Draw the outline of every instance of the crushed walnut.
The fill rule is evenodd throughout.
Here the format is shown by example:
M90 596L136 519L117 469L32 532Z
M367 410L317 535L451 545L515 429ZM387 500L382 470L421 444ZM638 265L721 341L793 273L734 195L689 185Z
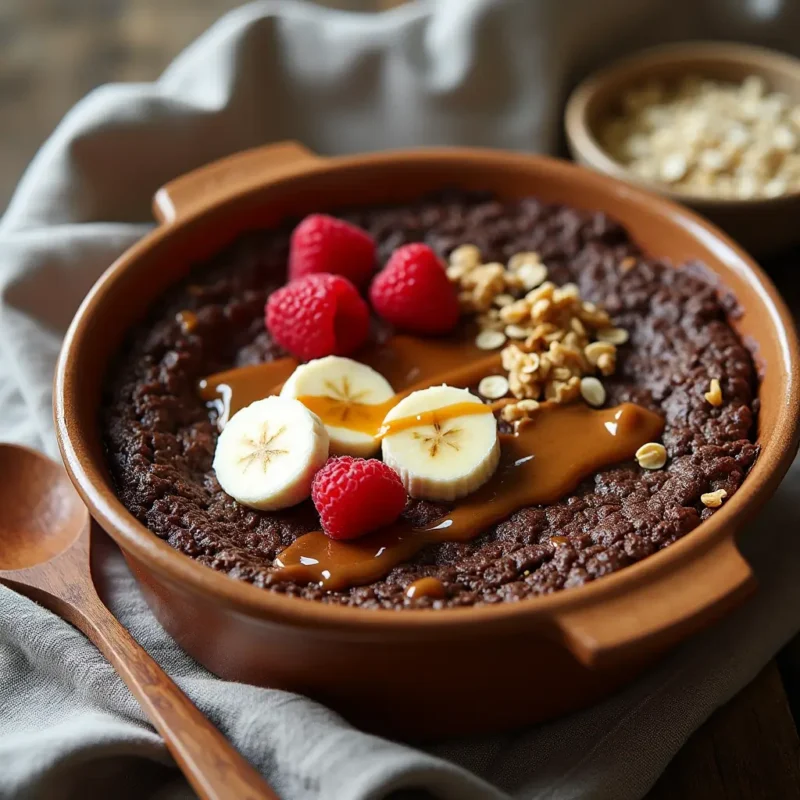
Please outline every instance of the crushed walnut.
M501 417L507 422L513 423L515 431L518 431L523 424L531 419L538 410L540 406L538 401L530 399L523 399L514 403L510 403L504 406L501 412Z
M621 97L621 113L605 122L599 132L600 141L612 157L624 164L643 179L663 182L692 194L740 199L777 196L800 189L800 106L781 93L768 91L763 78L752 75L739 84L688 76L672 87L655 81L630 90Z
M559 287L547 280L547 269L536 252L523 252L513 255L506 266L498 263L483 263L477 246L467 244L455 249L450 255L447 275L457 285L462 310L476 314L480 332L475 341L479 348L488 350L501 348L502 365L508 374L508 389L517 402L506 404L501 413L502 419L513 423L532 416L538 409L540 400L567 403L582 397L592 406L601 406L605 401L605 390L596 375L609 376L616 370L617 346L627 343L629 335L626 330L613 326L607 312L592 303L583 301L576 284L569 283Z
M452 251L447 269L448 278L457 286L462 310L466 313L477 313L481 315L481 328L502 331L505 325L500 318L500 309L512 305L519 294L530 291L545 282L549 273L536 252L521 252L512 256L506 266L498 262L482 263L480 249L473 245L465 244Z

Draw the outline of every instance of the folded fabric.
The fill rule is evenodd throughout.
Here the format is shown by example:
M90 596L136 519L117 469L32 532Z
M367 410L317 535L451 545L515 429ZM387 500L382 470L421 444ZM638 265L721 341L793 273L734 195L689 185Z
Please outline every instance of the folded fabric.
M712 35L761 37L773 42L791 36L797 5L705 2L554 0L446 0L415 3L381 15L341 14L298 2L258 2L231 13L181 55L155 84L103 86L71 111L27 171L0 225L0 439L20 441L56 455L51 418L51 379L60 339L83 296L105 267L150 229L150 198L159 185L187 170L238 149L292 137L323 154L424 144L465 144L554 152L559 144L560 104L573 78L604 58L657 39ZM525 732L454 742L420 750L358 732L335 714L304 697L221 681L187 658L155 622L114 546L105 540L102 581L112 610L252 763L258 766L285 798L382 798L407 787L441 798L636 798L642 796L689 734L752 677L800 625L800 543L795 535L800 513L792 498L800 478L797 466L743 543L762 585L758 595L714 629L680 647L661 665L623 692L594 708ZM74 629L11 591L0 588L0 797L57 798L85 797L182 798L192 794L132 697L95 649Z

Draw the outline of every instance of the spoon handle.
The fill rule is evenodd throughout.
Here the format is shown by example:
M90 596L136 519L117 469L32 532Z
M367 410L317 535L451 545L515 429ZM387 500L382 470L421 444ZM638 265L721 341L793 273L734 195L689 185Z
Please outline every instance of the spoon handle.
M83 632L109 661L137 699L166 744L188 781L202 800L279 800L278 795L267 785L259 774L233 747L123 627L100 600L93 587L82 587L80 603L59 608L62 615Z

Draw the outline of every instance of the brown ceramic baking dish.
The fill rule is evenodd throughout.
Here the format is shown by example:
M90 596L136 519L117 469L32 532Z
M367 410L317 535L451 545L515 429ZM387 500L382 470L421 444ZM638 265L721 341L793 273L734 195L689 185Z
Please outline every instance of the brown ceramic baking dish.
M287 143L244 152L179 178L156 193L154 208L161 225L122 256L99 280L80 308L66 336L55 382L55 414L60 447L69 473L96 520L118 543L158 619L187 652L223 678L295 690L327 703L361 726L411 738L428 738L518 726L584 706L620 686L667 649L728 611L754 588L754 577L736 546L735 535L775 489L794 457L798 441L798 346L790 317L772 284L744 252L712 226L682 208L603 175L548 158L489 151L456 149L423 150L323 159L296 144ZM678 542L639 563L588 585L517 603L465 609L378 611L328 605L275 594L229 578L178 553L136 521L115 496L103 457L98 420L103 376L127 329L141 318L151 301L185 274L191 262L208 257L243 231L276 222L286 215L340 206L405 200L447 185L486 189L507 197L535 194L546 200L606 211L621 221L645 250L676 261L701 258L737 296L744 312L733 322L746 341L753 343L762 376L758 439L762 453L741 489L710 519Z

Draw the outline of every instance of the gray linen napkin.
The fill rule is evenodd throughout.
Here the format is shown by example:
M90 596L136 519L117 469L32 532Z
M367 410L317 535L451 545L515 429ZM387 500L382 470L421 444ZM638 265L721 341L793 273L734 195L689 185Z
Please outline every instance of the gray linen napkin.
M149 229L149 198L159 185L194 166L242 148L291 137L324 154L418 144L470 144L547 151L557 147L560 102L573 77L606 56L658 38L744 34L775 43L796 28L798 4L735 2L723 1L611 0L450 0L417 4L376 16L336 13L299 3L254 3L230 14L180 56L157 83L98 88L71 112L31 164L0 226L0 439L27 443L56 455L50 412L52 371L61 336L82 297L107 264ZM439 745L425 752L358 732L329 710L299 696L219 681L182 653L152 618L124 564L111 545L102 577L114 612L220 728L287 798L382 798L401 788L418 788L440 798L638 798L644 794L689 734L748 681L800 626L800 543L796 539L800 510L792 498L800 477L798 465L745 540L747 554L762 582L758 595L717 627L678 649L662 665L625 691L591 710L521 733ZM0 797L49 798L97 797L180 798L192 795L124 685L82 635L27 600L0 587Z

